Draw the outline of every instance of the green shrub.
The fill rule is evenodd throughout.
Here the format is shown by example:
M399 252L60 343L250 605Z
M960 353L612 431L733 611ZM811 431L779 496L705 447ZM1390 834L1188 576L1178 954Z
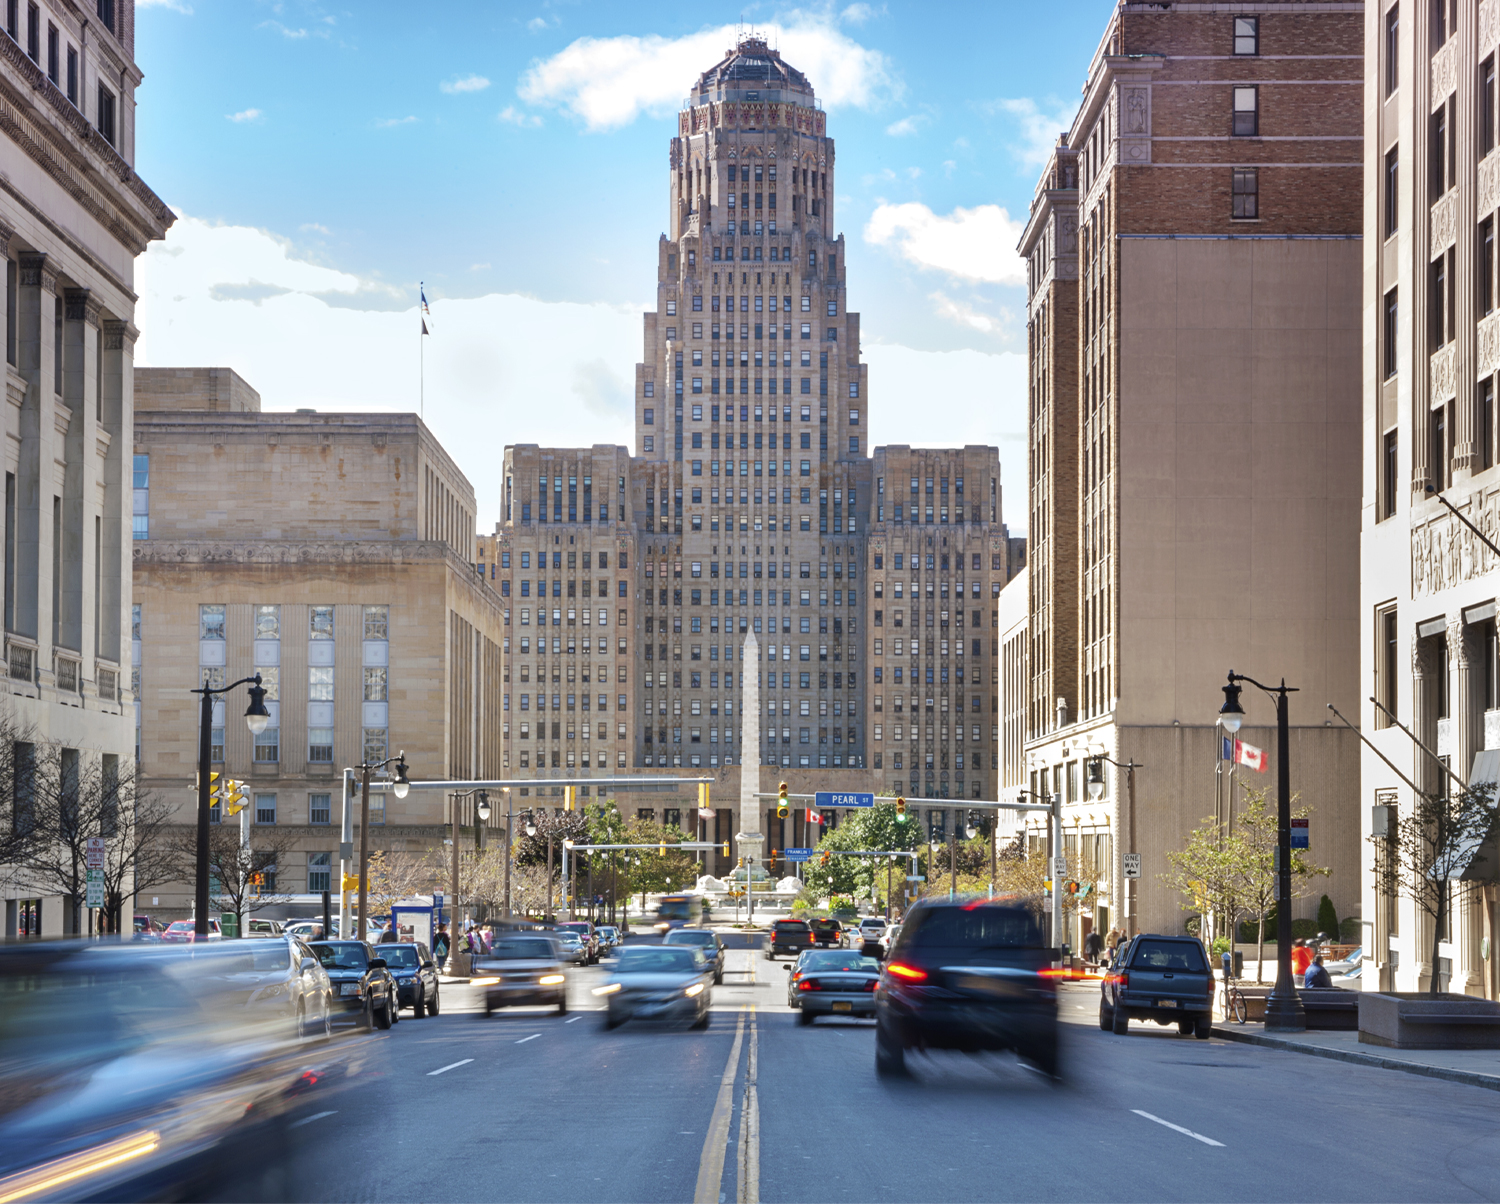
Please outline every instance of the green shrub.
M1338 933L1340 943L1359 943L1362 939L1362 925L1361 918L1357 916L1346 916L1340 922Z
M1195 936L1199 935L1201 928L1201 916L1194 914L1187 917L1184 923L1184 930L1186 934Z
M1316 918L1317 932L1326 933L1332 939L1337 939L1340 930L1338 918L1333 903L1329 897L1325 894L1321 896Z
M1316 936L1321 929L1318 920L1305 919L1294 919L1292 923L1292 939L1306 939Z
M1229 938L1221 936L1214 939L1209 950L1215 958L1230 950L1231 946Z

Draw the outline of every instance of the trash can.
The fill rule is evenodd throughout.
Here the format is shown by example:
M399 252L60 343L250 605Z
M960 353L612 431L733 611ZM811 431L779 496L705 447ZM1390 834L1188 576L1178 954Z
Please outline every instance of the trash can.
M220 912L220 918L222 939L237 939L240 935L238 914L232 912Z

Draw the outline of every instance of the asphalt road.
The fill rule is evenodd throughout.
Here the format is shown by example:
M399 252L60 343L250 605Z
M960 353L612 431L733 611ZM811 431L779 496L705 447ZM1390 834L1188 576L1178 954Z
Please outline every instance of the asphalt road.
M368 1057L342 1090L309 1097L286 1178L297 1200L683 1201L932 1200L1470 1200L1500 1198L1498 1096L1483 1089L1213 1039L1205 1042L1137 1023L1125 1039L1098 1030L1096 988L1064 988L1065 1063L1060 1085L1008 1057L912 1056L908 1082L875 1078L872 1023L838 1018L801 1028L785 1002L785 964L735 950L707 1033L624 1028L605 1033L589 991L599 971L574 972L569 1016L522 1008L484 1018L469 987L444 987L444 1013L367 1038Z

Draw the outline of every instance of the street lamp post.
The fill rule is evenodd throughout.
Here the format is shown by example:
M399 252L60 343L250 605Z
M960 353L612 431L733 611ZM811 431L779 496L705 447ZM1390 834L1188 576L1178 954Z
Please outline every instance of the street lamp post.
M406 762L402 751L397 758L386 758L378 762L361 764L357 767L361 775L361 822L358 903L359 912L357 939L363 942L367 936L368 914L369 824L369 788L372 773L395 761L397 774L392 791L398 799L405 798L409 790ZM450 950L454 947L450 939Z
M514 855L514 814L512 797L510 787L503 787L507 810L507 819L505 832L506 844L506 856L504 886L504 900L505 918L508 924L513 919L511 878Z
M1298 690L1286 686L1283 678L1277 687L1268 687L1246 676L1230 671L1223 691L1225 699L1219 714L1223 726L1232 735L1240 729L1245 716L1240 700L1242 681L1260 689L1275 701L1277 720L1277 812L1278 820L1276 853L1277 979L1267 998L1265 1026L1267 1031L1299 1032L1307 1029L1305 1011L1295 988L1291 963L1292 937L1288 694Z
M209 840L211 785L213 699L241 685L249 685L250 704L245 714L247 725L253 736L264 732L269 720L269 712L264 700L266 691L261 684L261 677L258 673L223 687L212 687L206 684L190 692L202 694L198 767L198 806L195 867L195 937L205 941L209 934Z
M1132 760L1123 763L1111 758L1101 750L1096 752L1091 749L1092 756L1088 763L1088 779L1087 786L1090 799L1096 800L1103 796L1104 784L1101 763L1106 761L1117 768L1126 770L1127 800L1127 837L1129 847L1121 852L1136 853L1135 771L1145 766ZM1138 898L1135 886L1137 879L1125 878L1121 893L1126 903L1127 913L1127 935L1135 935L1138 924Z

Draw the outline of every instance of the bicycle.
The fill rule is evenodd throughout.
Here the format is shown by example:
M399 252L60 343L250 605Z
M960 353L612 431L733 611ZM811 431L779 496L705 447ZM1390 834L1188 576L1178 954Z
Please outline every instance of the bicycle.
M1232 1017L1240 1024L1245 1024L1247 1020L1247 1008L1245 999L1237 987L1237 980L1231 974L1226 976L1223 989L1224 993L1223 1010L1226 1020Z

